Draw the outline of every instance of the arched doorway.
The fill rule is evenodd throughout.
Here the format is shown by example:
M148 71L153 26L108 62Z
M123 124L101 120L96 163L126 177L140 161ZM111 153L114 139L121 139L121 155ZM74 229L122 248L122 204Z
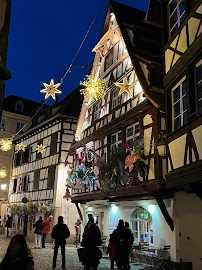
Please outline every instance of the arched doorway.
M138 242L144 243L153 244L153 228L152 217L150 213L144 208L142 207L137 207L133 212L131 216L131 226L134 236L134 238L135 242L140 243Z

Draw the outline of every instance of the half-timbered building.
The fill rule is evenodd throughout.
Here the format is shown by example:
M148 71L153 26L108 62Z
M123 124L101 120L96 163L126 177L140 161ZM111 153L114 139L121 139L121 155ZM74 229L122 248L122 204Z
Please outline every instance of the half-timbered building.
M172 199L173 204L172 217L174 226L173 241L171 248L172 257L174 261L184 263L191 262L193 269L202 269L201 253L202 223L201 209L202 205L202 132L202 61L201 57L202 53L202 38L201 34L202 28L201 24L202 12L202 1L186 0L172 0L168 1L150 1L150 11L147 18L149 22L162 27L163 37L163 45L165 64L164 84L166 93L166 149L167 161L166 190L164 190Z
M44 218L51 214L53 215L52 225L56 224L59 215L63 215L65 223L69 225L72 235L74 232L74 224L78 217L77 211L74 211L74 205L69 201L63 198L66 193L66 175L65 160L67 152L71 144L76 128L81 105L83 100L79 91L79 87L69 94L64 100L57 104L46 109L43 113L38 116L37 123L21 135L15 139L14 160L12 178L10 183L9 200L9 212L12 216L13 230L16 232L21 231L30 238L33 238L33 224L40 214Z
M165 184L164 176L165 160L159 155L157 147L159 141L163 139L165 134L164 99L161 39L161 29L157 26L149 24L145 21L145 12L114 2L110 1L100 39L93 50L95 56L90 76L99 80L105 80L105 95L97 100L86 94L80 116L74 142L68 155L68 161L73 162L74 170L70 173L69 182L72 186L71 201L81 206L80 214L86 224L89 215L93 215L101 230L103 236L107 236L115 229L120 218L129 222L134 234L135 242L158 246L169 245L171 240L170 235L174 225L170 221L168 212L171 208L170 201L165 201L160 197L156 199L153 192Z
M7 141L12 139L18 133L22 134L23 132L27 130L31 127L32 123L31 117L37 112L41 105L40 103L25 99L14 95L11 95L3 99L3 106L0 129L0 141L3 140ZM0 197L0 213L3 225L6 219L7 213L8 191L10 181L10 177L12 173L13 157L13 147L9 150L2 149L2 145L1 143L0 156L0 170L6 170L6 176L1 178Z

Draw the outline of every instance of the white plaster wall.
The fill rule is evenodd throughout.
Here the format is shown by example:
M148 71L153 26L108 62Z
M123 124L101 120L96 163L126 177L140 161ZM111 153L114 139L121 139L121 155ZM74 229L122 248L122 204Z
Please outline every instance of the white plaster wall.
M174 205L174 209L173 216L176 228L177 228L176 232L177 250L176 249L177 254L176 258L178 262L180 259L184 262L192 262L193 266L193 270L198 270L202 269L202 248L201 250L202 244L202 217L201 212L202 206L202 202L196 195L192 194L188 194L184 192L175 193Z

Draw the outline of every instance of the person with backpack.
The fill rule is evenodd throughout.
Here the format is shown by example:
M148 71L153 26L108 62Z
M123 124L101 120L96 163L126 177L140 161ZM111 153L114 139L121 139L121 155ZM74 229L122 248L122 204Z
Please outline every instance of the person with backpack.
M55 241L54 248L53 265L53 269L57 268L56 267L56 263L58 251L59 246L61 247L62 263L62 269L65 270L65 251L66 239L70 236L70 232L68 227L67 225L63 223L63 216L59 216L58 219L58 224L56 224L53 228L51 235L51 236Z

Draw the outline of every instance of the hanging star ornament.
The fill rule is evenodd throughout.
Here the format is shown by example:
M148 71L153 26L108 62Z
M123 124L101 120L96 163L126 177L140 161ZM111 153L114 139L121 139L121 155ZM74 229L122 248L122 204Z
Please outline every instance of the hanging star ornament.
M36 153L43 153L45 150L45 145L44 147L41 143L41 145L37 145L36 151L37 149L38 152Z
M120 90L118 94L119 96L123 93L125 92L131 96L131 93L129 89L134 86L136 85L136 83L129 85L127 79L126 75L123 79L123 83L114 83L116 86L120 88Z
M7 151L11 149L12 147L12 140L8 139L2 139L0 142L1 147L0 148L2 151Z
M96 100L96 101L102 98L106 94L105 89L105 80L99 79L101 78L96 78L89 75L87 75L87 80L80 82L80 85L85 86L85 88L80 90L80 93L86 97L90 97L93 99L91 100Z
M62 84L60 83L54 84L54 80L52 78L49 85L47 83L43 83L43 84L46 88L39 91L42 93L46 93L45 98L46 99L50 96L52 96L53 99L56 100L55 94L60 94L63 92L58 89L57 88Z
M26 145L23 145L23 142L19 143L21 144L17 144L18 148L18 151L23 150L21 151L25 151Z
M0 172L0 178L5 178L7 175L7 170L3 169L1 169Z

